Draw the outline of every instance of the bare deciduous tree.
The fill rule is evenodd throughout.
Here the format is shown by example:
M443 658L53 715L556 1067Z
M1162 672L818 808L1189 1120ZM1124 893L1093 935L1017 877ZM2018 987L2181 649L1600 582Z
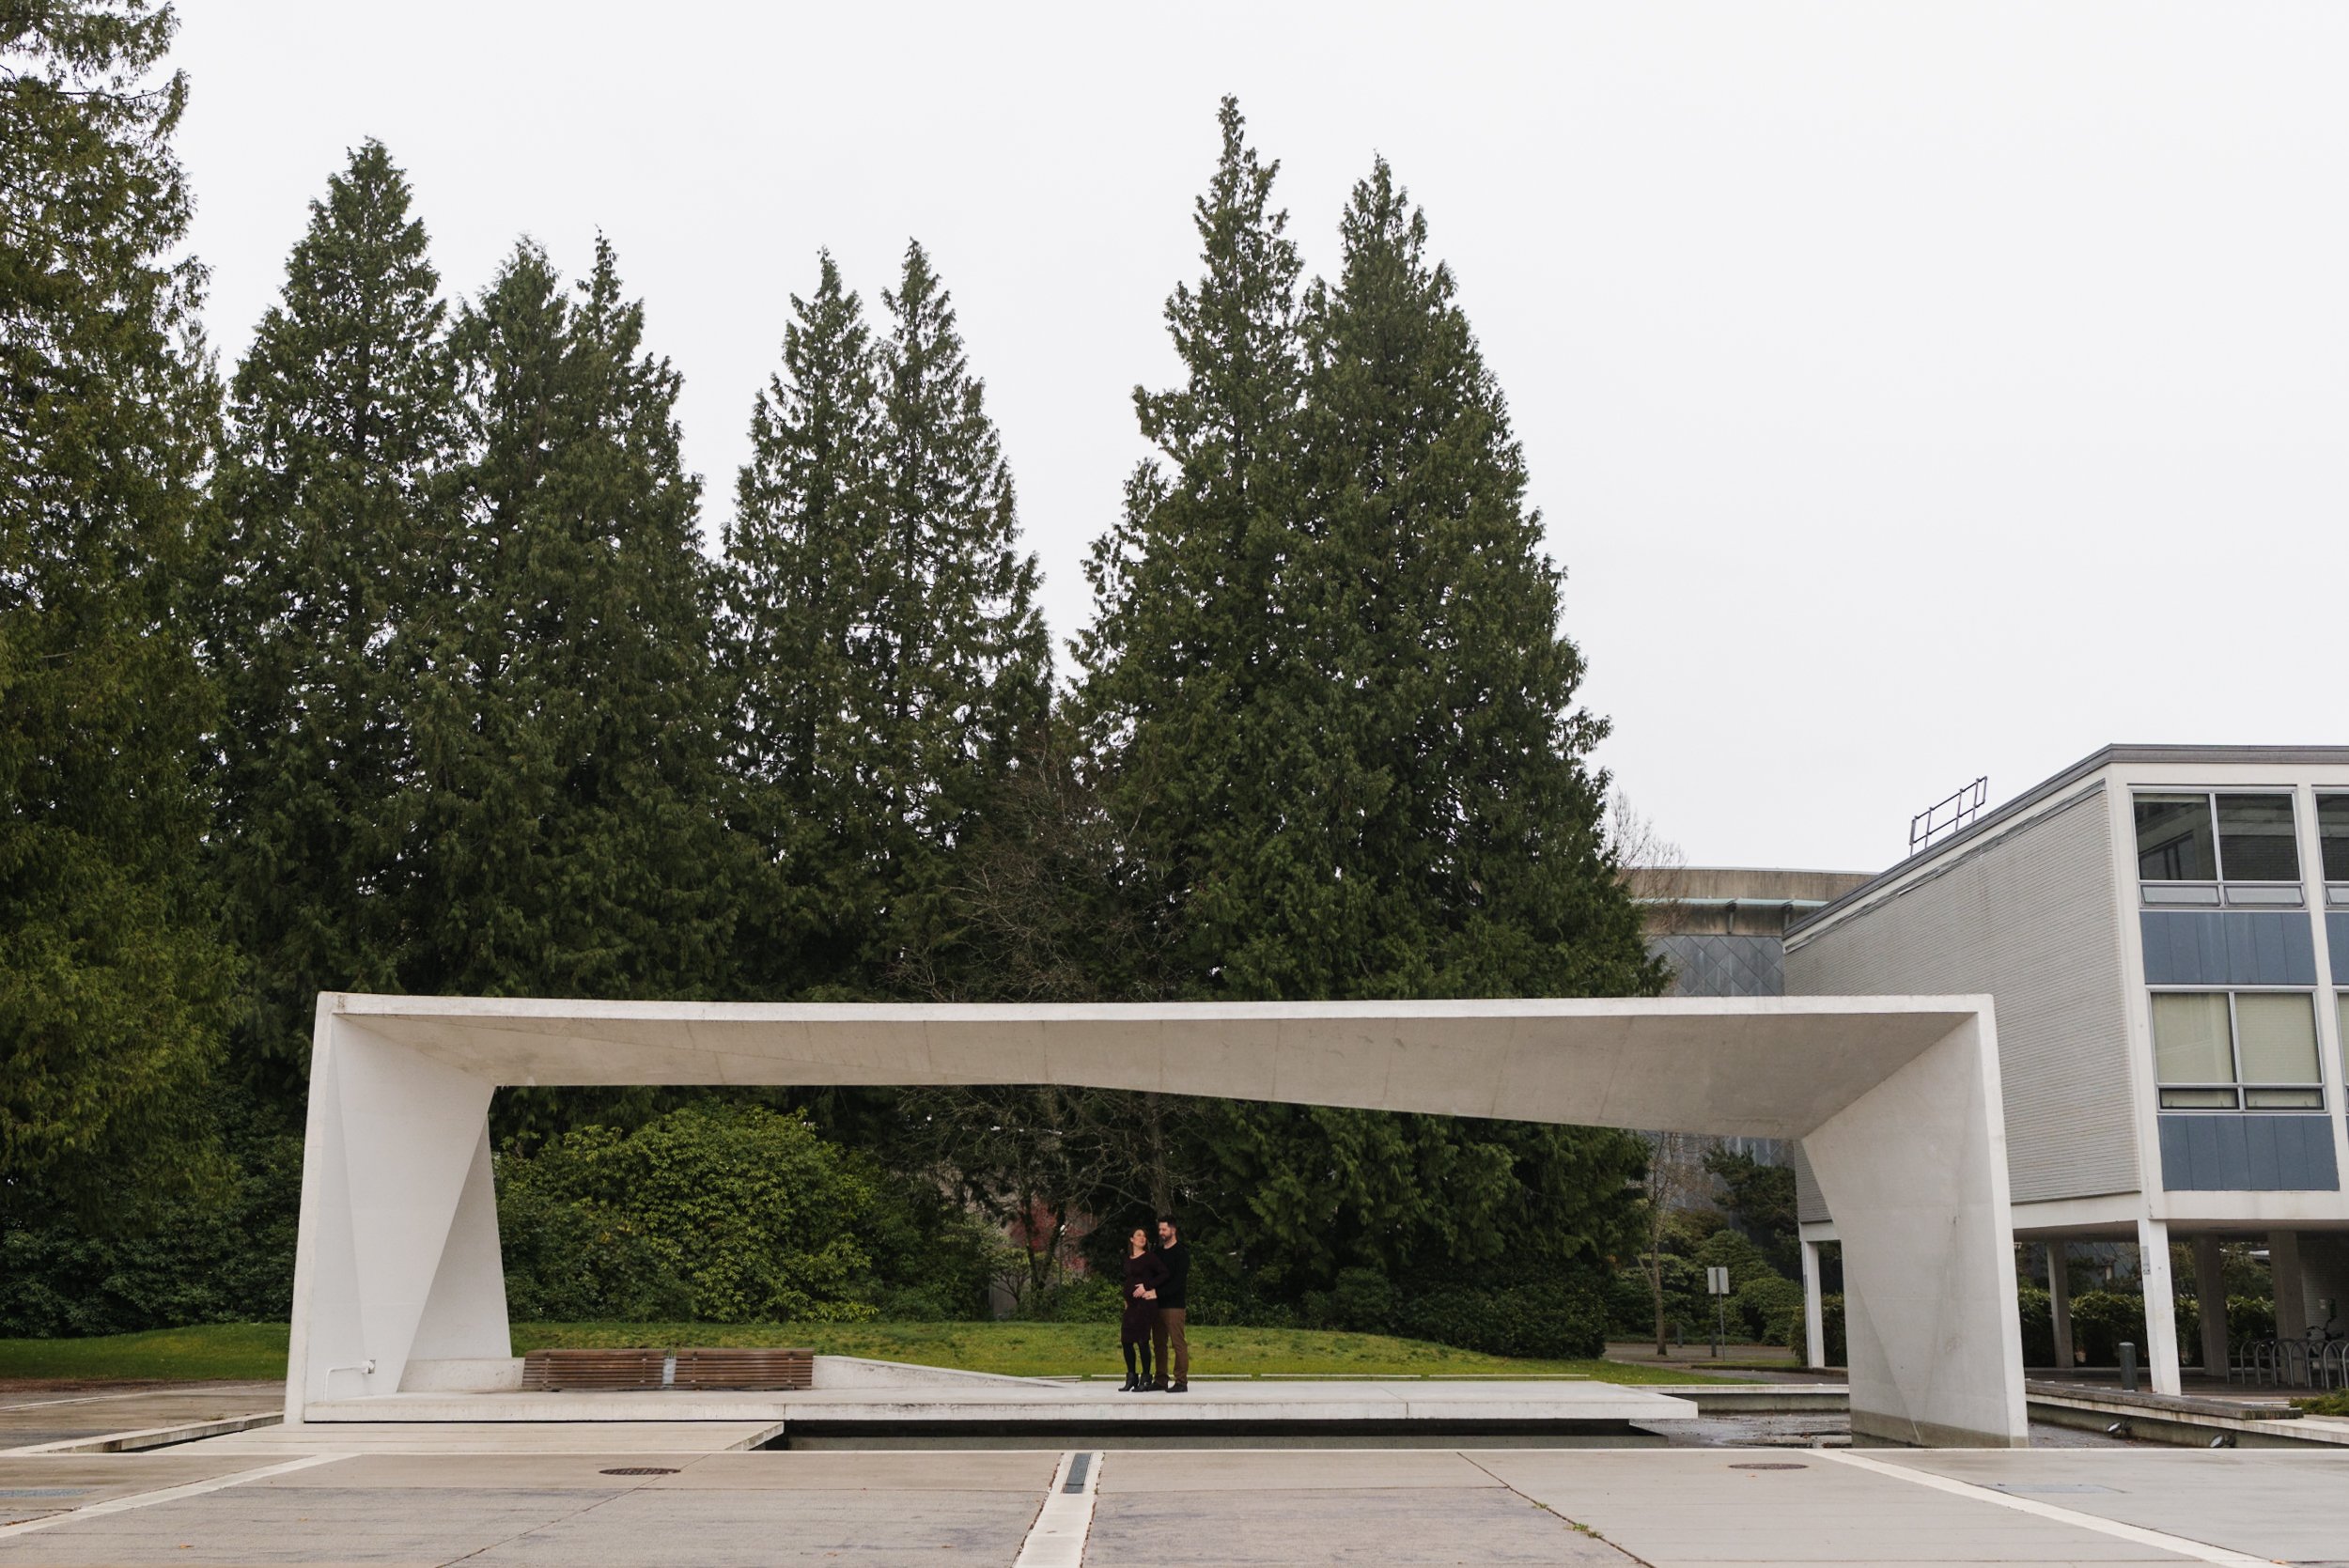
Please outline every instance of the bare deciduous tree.
M1658 1132L1643 1135L1649 1146L1647 1172L1642 1183L1646 1246L1641 1261L1651 1287L1657 1354L1664 1355L1668 1351L1663 1244L1672 1215L1712 1191L1713 1178L1704 1167L1704 1157L1716 1141L1703 1135L1674 1132Z

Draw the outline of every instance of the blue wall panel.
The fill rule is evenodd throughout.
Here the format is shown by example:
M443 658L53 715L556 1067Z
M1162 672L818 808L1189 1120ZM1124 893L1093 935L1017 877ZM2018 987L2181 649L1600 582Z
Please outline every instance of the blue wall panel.
M2154 985L2232 985L2314 986L2316 977L2311 917L2302 911L2148 911L2139 912L2147 983ZM2336 954L2349 939L2349 929L2332 936Z
M2158 1117L2163 1186L2172 1191L2339 1190L2329 1119L2322 1114L2164 1114Z
M2338 984L2349 975L2349 912L2328 912L2325 917L2328 937L2328 944L2334 975Z

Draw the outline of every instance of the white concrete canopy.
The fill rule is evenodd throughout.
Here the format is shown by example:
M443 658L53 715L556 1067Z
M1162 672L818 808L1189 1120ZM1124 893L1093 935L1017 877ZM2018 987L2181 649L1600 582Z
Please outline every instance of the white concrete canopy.
M1988 997L1916 997L1059 1005L730 1004L328 995L319 999L286 1412L296 1422L310 1403L397 1392L410 1363L502 1359L510 1355L487 1128L490 1094L499 1085L963 1085L1038 1083L1801 1141L1843 1239L1854 1431L1932 1446L2021 1444L2026 1426L1998 1057Z

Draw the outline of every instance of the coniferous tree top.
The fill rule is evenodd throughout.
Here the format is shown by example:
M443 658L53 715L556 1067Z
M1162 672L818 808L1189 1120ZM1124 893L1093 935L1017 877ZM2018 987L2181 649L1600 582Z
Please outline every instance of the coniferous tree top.
M1169 301L1168 322L1187 376L1174 390L1136 396L1143 428L1164 454L1128 482L1124 517L1090 559L1097 616L1078 644L1087 738L1193 994L1259 996L1579 994L1651 990L1657 983L1599 827L1603 782L1585 762L1605 725L1576 703L1581 660L1558 627L1560 573L1547 556L1504 402L1455 299L1451 274L1427 255L1427 227L1380 161L1348 204L1339 279L1298 297L1299 260L1269 197L1274 169L1246 145L1237 105L1223 103L1221 157L1196 215L1205 273Z
M1343 265L1335 284L1315 284L1306 304L1309 365L1303 442L1313 484L1305 531L1284 597L1308 632L1306 663L1322 693L1315 786L1292 810L1299 855L1288 895L1315 912L1306 929L1345 935L1321 970L1332 981L1412 994L1598 994L1652 991L1657 983L1602 830L1604 784L1585 761L1607 725L1578 704L1582 660L1559 628L1563 574L1544 551L1542 518L1527 503L1528 476L1500 388L1484 361L1448 269L1428 255L1428 226L1382 158L1354 191L1340 226Z
M266 312L232 384L232 433L216 486L225 519L221 578L209 628L210 658L222 681L220 859L232 934L244 950L262 957L240 1045L247 1066L288 1099L298 1099L316 993L323 989L396 989L405 950L402 796L412 786L413 759L405 710L419 656L413 623L441 559L447 528L441 489L455 450L455 387L443 336L445 311L406 179L373 140L350 153L289 257L280 301Z
M645 350L643 307L624 295L613 249L599 239L593 269L569 298L543 249L525 241L453 328L469 455L457 475L454 560L427 605L426 660L412 705L417 733L413 990L604 997L708 995L721 987L728 923L718 751L722 709L712 666L714 582L698 546L698 480L682 468L675 411L679 378L667 361Z
M737 767L743 775L742 815L767 866L752 925L765 948L744 958L763 994L885 995L936 990L955 940L953 905L970 844L1006 807L1008 784L1042 742L1049 706L1049 657L1033 555L1020 549L1014 484L978 379L971 370L950 296L921 245L909 243L896 287L882 293L888 330L876 341L827 254L812 298L794 298L783 368L753 410L753 457L739 478L738 517L728 531L730 643L739 662Z

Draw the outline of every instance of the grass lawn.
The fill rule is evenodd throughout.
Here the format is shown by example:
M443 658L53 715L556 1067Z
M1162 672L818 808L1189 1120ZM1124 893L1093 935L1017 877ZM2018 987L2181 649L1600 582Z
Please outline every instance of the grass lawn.
M288 1336L288 1324L210 1325L94 1338L0 1340L0 1378L58 1378L190 1380L282 1379L285 1375Z
M1003 1322L742 1325L673 1324L515 1324L511 1332L515 1353L550 1347L804 1344L827 1353L1027 1375L1124 1375L1113 1325ZM1606 1361L1512 1359L1377 1335L1204 1326L1190 1331L1193 1371L1202 1374L1439 1375L1577 1374L1609 1382L1647 1384L1717 1381L1676 1369ZM288 1334L283 1323L210 1326L78 1340L0 1340L0 1377L213 1379L283 1377Z

